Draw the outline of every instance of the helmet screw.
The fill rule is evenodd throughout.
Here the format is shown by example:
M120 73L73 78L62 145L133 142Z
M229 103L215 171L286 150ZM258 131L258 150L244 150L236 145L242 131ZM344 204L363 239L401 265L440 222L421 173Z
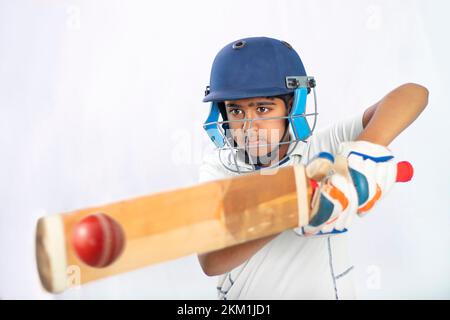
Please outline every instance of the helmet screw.
M210 86L206 86L205 92L205 96L207 96L210 92Z
M242 40L235 42L232 46L232 48L236 50L239 49L243 48L245 46L246 42Z

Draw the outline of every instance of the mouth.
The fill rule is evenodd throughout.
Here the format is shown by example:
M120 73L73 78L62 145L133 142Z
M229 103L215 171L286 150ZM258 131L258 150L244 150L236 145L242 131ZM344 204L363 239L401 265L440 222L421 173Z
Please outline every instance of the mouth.
M268 142L264 140L252 140L247 142L246 146L252 150L258 150L262 151L266 150L267 151L270 147L269 142Z
M253 149L258 148L262 146L266 146L268 143L264 137L258 136L254 135L256 136L248 136L243 138L242 144L248 148L252 148Z
M258 145L260 144L260 140L249 140L248 143L248 145L253 146Z

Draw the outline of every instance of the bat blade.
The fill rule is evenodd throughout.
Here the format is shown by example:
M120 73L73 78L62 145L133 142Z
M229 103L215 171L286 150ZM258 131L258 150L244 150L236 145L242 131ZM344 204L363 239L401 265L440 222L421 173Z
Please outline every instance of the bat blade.
M308 223L310 190L303 166L289 166L278 170L272 174L249 174L233 178L214 181L187 188L144 196L108 204L41 218L37 224L36 245L37 265L42 284L47 291L60 292L73 285L82 284L149 265L196 253L205 253L259 238L299 226L299 216L303 224ZM122 255L110 266L103 268L90 267L79 260L70 241L72 232L76 223L86 216L98 213L102 213L110 216L120 224L125 233L126 243Z

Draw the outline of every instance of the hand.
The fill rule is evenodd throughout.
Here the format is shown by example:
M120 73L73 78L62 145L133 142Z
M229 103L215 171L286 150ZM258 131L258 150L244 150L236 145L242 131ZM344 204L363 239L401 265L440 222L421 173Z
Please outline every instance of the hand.
M304 235L313 235L345 232L357 210L357 194L350 175L345 164L339 166L339 162L346 161L341 158L337 159L340 170L332 173L334 158L330 153L321 153L307 165L306 170L307 176L312 179L318 181L318 185L313 192L311 203L311 216L314 216L307 227L293 229L297 234Z
M350 174L358 196L358 214L363 215L373 208L376 202L384 196L390 191L396 180L397 170L397 165L393 159L392 152L386 147L365 141L356 141L354 142L346 142L341 144L338 151L339 155L346 158Z
M344 232L351 222L355 214L363 215L373 208L376 202L389 192L396 180L397 167L390 150L385 147L364 141L346 142L340 145L334 173L322 180L321 186L315 190L312 202L312 214L315 214L309 225L303 228L294 229L298 234L312 235ZM313 172L323 155L318 155L307 167L307 172ZM328 154L328 159L333 160L332 156Z

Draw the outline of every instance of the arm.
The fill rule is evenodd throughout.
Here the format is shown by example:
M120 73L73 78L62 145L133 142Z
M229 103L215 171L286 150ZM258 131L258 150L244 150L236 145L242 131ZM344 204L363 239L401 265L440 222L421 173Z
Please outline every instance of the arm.
M215 251L199 255L198 257L201 267L206 275L211 276L219 275L227 272L238 266L248 259L267 243L277 236L277 234L250 241L245 243Z
M396 88L377 103L366 110L363 117L363 132L358 136L357 140L363 140L387 146L398 135L416 119L426 106L428 102L428 90L420 85L409 83ZM246 243L197 256L203 270L208 276L212 276L226 273L242 263L249 258L267 243L278 235L274 235L251 241Z
M355 213L362 216L372 209L376 202L389 192L396 179L397 170L395 161L389 161L392 157L392 153L386 146L417 118L427 105L428 101L428 90L420 85L408 83L393 90L377 103L366 110L363 117L363 130L356 139L358 141L345 141L339 144L338 156L347 160L345 165L337 166L340 170L329 177L326 182L329 187L322 189L322 194L328 194L325 198L330 199L334 202L332 206L323 206L324 210L319 211L328 221L316 227L312 225L304 228L307 233L315 234L320 231L326 233L336 230L342 230L348 227L351 221L350 217ZM341 202L329 192L335 188L344 194L347 201ZM369 157L374 161L366 161ZM335 196L340 193L334 191Z
M382 145L387 146L406 128L415 120L428 104L428 90L424 87L420 85L412 83L407 83L395 89L389 93L380 101L366 110L363 117L363 123L364 129L362 133L358 136L357 140L363 140Z

